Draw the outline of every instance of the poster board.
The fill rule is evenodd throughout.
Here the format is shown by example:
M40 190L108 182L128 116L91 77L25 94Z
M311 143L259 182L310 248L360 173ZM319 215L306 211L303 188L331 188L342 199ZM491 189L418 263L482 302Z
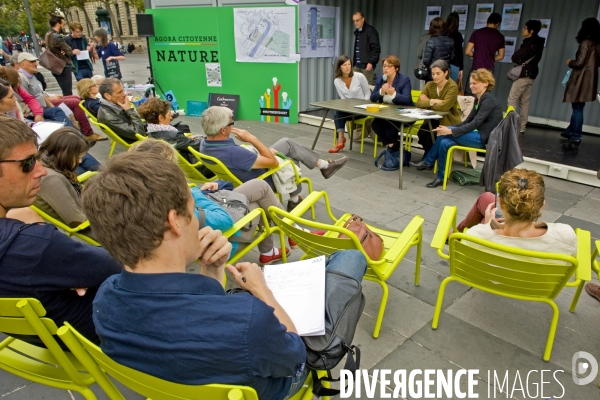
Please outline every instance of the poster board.
M298 63L244 63L236 62L233 7L187 7L185 8L169 8L150 9L146 12L154 15L155 37L151 37L149 50L155 78L165 91L171 91L175 94L180 105L185 105L189 101L209 102L209 93L226 93L240 96L237 119L284 123L298 123ZM214 86L208 86L206 64L216 64L220 66L220 86L217 92ZM290 117L283 118L276 116L261 116L261 108L282 109ZM296 11L297 6L289 6Z

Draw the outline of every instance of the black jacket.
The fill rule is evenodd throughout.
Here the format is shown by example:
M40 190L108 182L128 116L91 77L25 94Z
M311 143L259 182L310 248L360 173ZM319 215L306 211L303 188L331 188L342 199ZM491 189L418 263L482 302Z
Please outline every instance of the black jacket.
M455 31L448 34L448 35L454 42L454 57L451 57L450 64L459 67L459 71L462 71L464 66L464 58L463 60L464 51L463 49L464 39L462 35L459 31Z
M503 173L514 168L523 162L523 158L519 143L520 116L515 112L510 112L496 127L492 132L486 147L486 151L485 160L482 172L480 176L480 186L485 186L485 191L495 193L495 185L500 179Z
M422 61L425 66L429 67L434 61L439 60L443 60L449 63L454 56L454 40L447 36L432 36L426 43L425 49L423 55Z
M491 133L497 126L499 124L503 117L502 109L500 104L494 96L488 92L487 92L482 95L480 100L475 99L475 103L471 112L465 121L462 122L452 129L452 137L457 137L477 129L481 137L483 144L487 144Z
M366 68L367 64L370 63L375 67L379 60L381 50L378 33L374 27L365 22L361 31L357 29L354 31L355 39L352 53L353 55L354 66L361 68ZM359 52L361 63L361 65L357 65L355 57L355 53L354 49L357 35L359 40Z
M523 66L521 73L520 78L529 76L532 80L536 78L539 72L538 65L541 59L544 48L545 38L536 35L531 36L531 37L524 39L519 49L515 52L511 58L511 61L519 65L527 61L533 57L533 59Z
M114 105L103 99L100 102L100 107L97 118L99 122L106 125L117 135L123 139L126 143L133 143L137 141L136 133L146 136L146 127L137 113L135 109L131 108L126 111L120 107Z

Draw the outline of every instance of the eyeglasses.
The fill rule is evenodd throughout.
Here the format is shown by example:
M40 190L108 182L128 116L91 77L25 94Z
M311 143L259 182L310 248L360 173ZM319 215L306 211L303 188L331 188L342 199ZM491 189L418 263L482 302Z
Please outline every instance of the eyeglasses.
M33 155L25 159L19 160L0 160L0 163L11 162L20 162L21 164L22 171L23 173L27 173L31 172L34 168L38 159L38 155Z
M363 17L362 17L358 19L353 19L354 24L355 23L360 21L365 18Z
M229 123L226 127L233 126L234 125L234 121L233 121Z
M381 67L386 68L393 68L393 65L382 64L384 65Z

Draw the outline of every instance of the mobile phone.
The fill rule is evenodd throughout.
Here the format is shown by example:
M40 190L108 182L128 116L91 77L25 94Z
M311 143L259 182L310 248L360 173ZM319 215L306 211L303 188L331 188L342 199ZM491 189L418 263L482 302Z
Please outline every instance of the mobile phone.
M498 194L496 191L495 198L495 205L496 209L495 216L498 220L498 218L503 218L503 215L500 209L498 201Z

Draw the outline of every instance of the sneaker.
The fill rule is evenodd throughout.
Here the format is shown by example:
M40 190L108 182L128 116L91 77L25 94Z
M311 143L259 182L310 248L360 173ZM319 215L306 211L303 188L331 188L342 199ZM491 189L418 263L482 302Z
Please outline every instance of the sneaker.
M348 161L348 157L345 156L341 158L334 161L332 159L328 159L329 165L327 168L323 169L320 170L322 175L325 179L328 179L336 173L339 169L343 167L346 162Z
M96 133L92 133L91 135L86 136L86 139L89 141L103 141L108 140L108 137L103 136Z
M298 195L299 199L297 202L291 201L293 200L288 200L287 207L287 212L290 212L303 201L303 197Z
M267 265L271 264L276 261L278 261L282 259L282 249L280 248L274 248L274 249L277 253L270 256L265 255L261 254L259 257L259 263L262 265ZM286 255L289 255L290 250L286 247Z

